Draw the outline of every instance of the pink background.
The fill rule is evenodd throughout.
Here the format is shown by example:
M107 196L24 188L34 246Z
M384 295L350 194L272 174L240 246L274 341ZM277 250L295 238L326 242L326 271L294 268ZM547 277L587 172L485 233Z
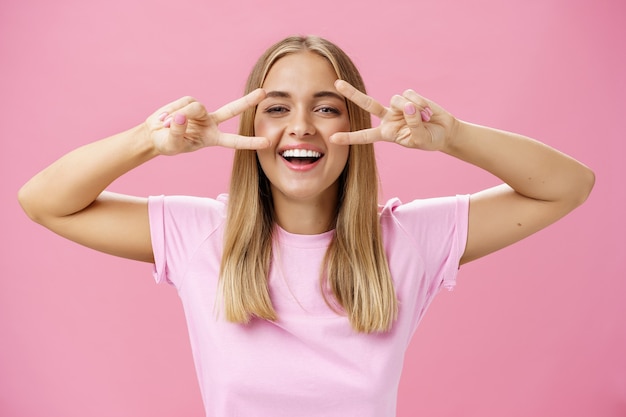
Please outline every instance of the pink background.
M624 202L624 118L626 90L626 7L622 0L429 1L350 1L276 2L184 0L164 1L3 0L0 6L0 90L3 140L0 158L3 248L0 258L0 416L50 416L202 416L202 410L182 310L174 289L153 284L150 266L99 254L67 242L27 220L15 200L18 187L38 170L72 148L135 125L161 105L183 95L194 95L212 109L239 96L249 68L266 46L288 34L319 34L337 42L350 54L361 69L371 94L383 101L409 87L440 103L460 118L533 136L582 160L597 172L597 185L588 202L558 224L518 244L462 268L457 290L439 295L409 348L399 396L398 416L625 416L626 412L626 285L624 269ZM497 183L487 174L443 155L421 153L386 144L378 146L384 197L412 198L472 192ZM113 190L137 194L189 194L214 196L227 188L231 151L213 148L196 154L156 160L114 183Z

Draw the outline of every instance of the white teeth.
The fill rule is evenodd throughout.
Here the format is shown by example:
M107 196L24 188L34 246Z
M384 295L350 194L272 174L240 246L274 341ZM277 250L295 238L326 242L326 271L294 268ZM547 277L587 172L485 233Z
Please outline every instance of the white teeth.
M303 149L288 149L282 153L282 156L286 158L319 158L323 155L320 153L315 151Z

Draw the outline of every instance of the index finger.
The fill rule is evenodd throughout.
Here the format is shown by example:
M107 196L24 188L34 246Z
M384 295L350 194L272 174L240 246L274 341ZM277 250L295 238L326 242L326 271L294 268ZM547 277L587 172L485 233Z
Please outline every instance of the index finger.
M225 133L220 132L217 141L216 145L236 149L247 149L254 150L266 148L270 145L270 141L264 137L242 136L237 134Z
M383 118L387 112L386 108L374 99L358 90L353 86L344 80L337 80L335 83L335 88L345 97L363 109L379 118Z
M180 98L175 101L169 103L155 111L151 117L158 117L164 114L171 114L187 106L192 103L197 102L197 100L190 96L186 96Z
M257 105L261 101L265 98L265 91L259 88L246 95L223 106L211 114L215 121L219 124L240 114L246 110Z
M384 140L381 134L380 127L375 127L377 128L372 128L355 131L347 132L337 132L331 135L330 140L333 143L343 145L352 145L365 144L372 143Z

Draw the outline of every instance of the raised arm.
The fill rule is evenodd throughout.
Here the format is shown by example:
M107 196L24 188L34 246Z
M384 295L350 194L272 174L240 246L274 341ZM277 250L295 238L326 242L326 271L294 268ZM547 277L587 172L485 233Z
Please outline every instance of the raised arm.
M129 130L79 148L67 154L36 175L21 188L18 196L20 204L30 218L60 235L78 243L106 253L137 260L152 262L153 258L148 219L147 199L103 191L118 177L159 155L174 155L199 149L208 146L222 146L238 148L261 148L269 145L266 138L245 137L219 132L218 124L239 114L249 107L256 105L264 96L263 90L256 90L248 95L230 103L213 113L208 113L202 105L190 97L182 98L159 109L143 123Z
M502 180L504 184L473 194L470 199L468 239L461 263L474 260L520 240L553 223L584 202L593 187L595 178L591 170L570 157L538 141L516 134L459 121L435 103L420 96L412 90L407 90L401 95L394 96L389 107L383 106L373 99L357 91L347 83L338 81L337 89L349 99L381 119L381 123L378 127L358 132L338 133L331 140L341 143L363 143L381 140L395 142L408 147L425 150L439 150L490 172Z
M592 171L572 158L546 145L524 136L458 121L453 134L442 151L486 170L503 180L505 184L476 193L471 196L467 247L460 263L476 259L522 239L548 226L567 214L586 200L594 184L594 175Z

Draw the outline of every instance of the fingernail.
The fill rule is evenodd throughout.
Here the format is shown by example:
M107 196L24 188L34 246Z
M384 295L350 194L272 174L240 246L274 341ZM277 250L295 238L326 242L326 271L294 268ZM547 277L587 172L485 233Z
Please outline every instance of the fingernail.
M163 121L164 121L168 114L167 112L165 112L161 113L158 117L158 120Z
M173 119L171 116L166 119L165 119L163 123L164 127L170 127L171 123Z
M416 107L411 103L406 103L404 107L404 112L409 115L414 115L416 112Z
M174 122L179 125L183 125L186 121L186 116L183 114L176 114L174 117Z
M422 110L421 112L420 110L421 117L424 122L428 122L430 119L430 115L426 110Z
M429 114L432 118L433 113L432 109L429 108L431 107L426 107L425 109Z

